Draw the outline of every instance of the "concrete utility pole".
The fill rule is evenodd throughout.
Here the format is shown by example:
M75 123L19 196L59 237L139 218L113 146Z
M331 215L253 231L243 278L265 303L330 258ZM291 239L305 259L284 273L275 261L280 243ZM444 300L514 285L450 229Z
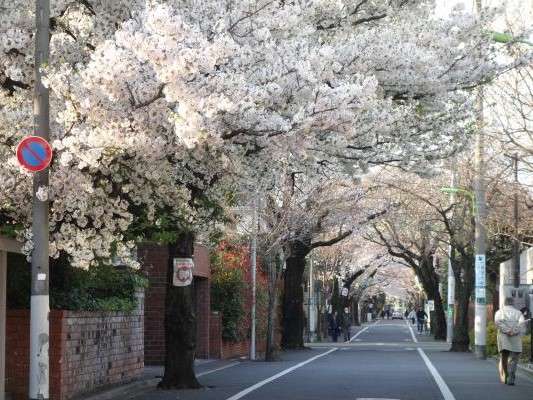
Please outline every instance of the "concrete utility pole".
M309 259L309 284L308 288L309 292L308 301L308 343L312 342L314 339L314 333L313 329L314 325L314 299L313 264L313 260L311 256Z
M478 90L478 113L477 118L478 126L476 131L475 150L475 177L474 188L476 203L475 228L475 342L475 356L482 359L486 358L486 338L487 322L486 299L486 226L485 228L487 210L486 207L484 173L484 146L483 127L484 123L483 112L483 90L481 86ZM481 14L482 5L480 0L476 0L476 7L478 14Z
M513 271L513 282L515 288L519 288L520 284L520 243L518 235L519 234L518 227L518 220L519 216L518 205L518 154L515 153L513 156L514 166L514 233L515 237L513 243L513 262L514 266Z
M455 296L455 278L453 270L452 262L453 254L453 248L450 243L448 251L448 278L447 301L448 308L447 317L447 343L451 344L453 340L454 320ZM452 188L455 188L456 182L456 177L455 166L452 166L453 170L452 172L451 185ZM455 199L455 193L453 190L450 194L450 203L454 205Z
M257 227L258 223L257 218L257 194L256 194L253 201L253 213L252 220L253 226L252 230L251 253L252 291L251 325L250 360L256 360L256 269L257 247Z
M33 241L34 245L32 253L30 337L30 363L29 386L29 399L49 399L49 238L49 217L48 200L40 201L35 194L39 188L48 186L49 176L48 167L44 171L35 173L33 181L33 199L32 222ZM49 140L49 90L42 84L42 75L40 68L48 63L49 57L49 33L50 5L48 0L36 0L35 69L34 108L34 135Z

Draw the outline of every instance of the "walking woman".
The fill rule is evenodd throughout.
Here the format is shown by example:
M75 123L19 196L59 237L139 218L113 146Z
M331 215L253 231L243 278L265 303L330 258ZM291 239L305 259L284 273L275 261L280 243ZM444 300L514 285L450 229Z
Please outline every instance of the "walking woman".
M522 340L521 336L525 335L526 322L522 313L513 306L514 303L513 298L505 298L503 308L497 311L495 315L495 324L497 328L497 340L498 350L500 354L499 370L501 382L510 385L515 385L516 370L520 354L522 351Z

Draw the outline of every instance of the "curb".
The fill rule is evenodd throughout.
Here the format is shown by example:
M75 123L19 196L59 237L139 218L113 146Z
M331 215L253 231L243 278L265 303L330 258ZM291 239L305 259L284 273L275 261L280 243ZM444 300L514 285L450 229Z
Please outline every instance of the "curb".
M147 377L145 378L140 378L129 383L122 384L118 386L111 386L107 388L102 388L101 390L76 397L76 400L115 400L118 398L122 399L128 396L135 395L137 396L156 388L158 383L161 381L162 377ZM239 358L234 358L223 361L234 362L241 361L249 359L246 357L241 357ZM213 359L197 364L200 365L206 365L220 360ZM202 372L196 372L198 373L202 376Z
M87 397L79 397L79 399L90 400L111 400L127 396L133 394L137 395L154 388L162 378L150 378L146 379L137 380L127 384L125 384L115 388L103 391L99 393L95 393Z
M533 377L533 364L529 363L527 364L518 364L518 368L523 372L527 374L531 377Z
M525 364L521 364L519 363L517 367L520 371L526 375L531 379L533 379L533 364L529 363ZM499 360L499 356L491 356L489 357L485 360L496 365L498 365Z

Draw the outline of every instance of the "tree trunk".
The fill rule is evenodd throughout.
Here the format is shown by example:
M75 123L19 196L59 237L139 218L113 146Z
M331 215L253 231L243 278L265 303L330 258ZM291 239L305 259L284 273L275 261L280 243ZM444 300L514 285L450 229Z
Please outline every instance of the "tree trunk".
M284 278L283 309L283 320L282 349L300 349L304 348L303 334L304 326L303 295L303 290L302 286L305 267L305 257L307 254L303 245L299 243L292 245L290 255L286 262L286 268Z
M270 258L267 259L268 267L268 292L269 296L268 303L267 335L265 358L265 361L276 361L276 356L275 331L275 326L276 320L275 316L276 312L276 299L277 275L278 267L277 269L278 256L276 256L274 261Z
M434 298L435 311L434 315L435 319L434 323L435 328L434 337L437 340L446 340L447 327L444 309L441 297L437 287Z
M470 297L470 291L465 289L464 284L456 285L456 297L457 305L456 316L454 326L454 332L452 344L450 351L457 352L468 352L470 343L468 323L468 317Z
M177 257L182 258L192 258L194 246L194 233L183 233L178 238L177 242L168 246L169 252L167 279L167 289L165 303L165 344L166 348L164 377L157 387L164 389L193 389L201 387L195 376L194 365L196 342L196 319L193 304L193 286L177 287L173 286L173 259Z
M353 302L353 324L356 326L360 326L359 313L359 301L356 299L354 299Z

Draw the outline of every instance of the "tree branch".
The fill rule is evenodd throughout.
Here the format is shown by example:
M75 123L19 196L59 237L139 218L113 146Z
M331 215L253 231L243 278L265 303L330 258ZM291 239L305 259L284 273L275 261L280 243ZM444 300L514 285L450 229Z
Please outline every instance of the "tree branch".
M312 243L310 247L312 249L319 247L326 247L331 246L343 240L349 236L353 233L353 230L350 230L340 234L336 237L326 241L320 241Z

